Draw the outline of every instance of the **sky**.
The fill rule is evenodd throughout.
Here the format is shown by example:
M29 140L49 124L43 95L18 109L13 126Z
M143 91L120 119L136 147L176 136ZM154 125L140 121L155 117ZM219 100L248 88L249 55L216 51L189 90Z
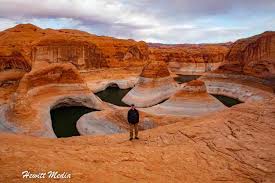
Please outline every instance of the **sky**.
M248 37L269 30L275 30L275 0L40 0L0 0L0 31L7 29L21 23L31 23L43 28L51 28L58 29L65 28L82 30L93 34L109 36L127 39L143 40L147 42L154 42L171 44L188 43L213 43L234 41L240 38Z

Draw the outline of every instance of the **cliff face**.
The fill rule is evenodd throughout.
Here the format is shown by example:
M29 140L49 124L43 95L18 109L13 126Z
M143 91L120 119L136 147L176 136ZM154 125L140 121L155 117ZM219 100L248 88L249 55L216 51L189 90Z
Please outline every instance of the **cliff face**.
M149 56L149 52L147 44L143 42L137 42L133 40L126 40L111 38L113 37L98 36L81 31L64 29L59 30L47 29L42 29L30 24L21 24L0 33L0 47L5 47L5 49L11 49L19 55L23 58L19 59L18 56L11 55L7 58L5 57L7 54L5 50L0 52L1 70L9 68L23 68L28 71L29 71L32 64L37 61L46 61L50 63L71 63L79 69L86 69L108 67L140 66L144 65ZM29 66L23 65L21 64L24 57Z
M27 60L25 59L21 53L15 50L11 49L7 47L0 47L0 72L4 71L13 70L19 70L23 71L28 72L31 70L31 67Z
M106 60L103 56L102 52L95 44L77 40L55 39L49 39L44 39L39 42L33 46L32 51L32 61L46 61L49 63L66 63L70 62L78 68L82 69L108 67Z
M217 68L224 60L225 56L229 49L229 45L216 44L210 45L162 45L150 44L150 49L151 53L157 60L161 60L168 63L170 69L175 72L181 72L179 71L188 72L205 72L213 70Z
M267 32L251 37L245 39L241 39L235 42L230 50L226 56L225 63L218 69L221 71L232 72L237 73L246 74L262 78L269 78L274 77L275 71L275 32Z

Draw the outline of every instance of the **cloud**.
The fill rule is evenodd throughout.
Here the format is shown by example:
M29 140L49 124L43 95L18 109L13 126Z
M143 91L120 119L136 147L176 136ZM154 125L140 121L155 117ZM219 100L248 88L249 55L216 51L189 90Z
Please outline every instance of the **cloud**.
M95 34L113 36L121 38L131 38L140 40L169 43L198 42L216 42L234 40L241 37L264 31L264 28L275 28L274 22L271 26L270 22L263 23L260 19L268 19L275 16L275 0L269 0L201 0L141 0L137 1L127 0L57 0L46 0L42 1L32 0L0 0L0 31L18 23L24 23L28 22L33 23L44 28L48 27L55 28L68 28L81 29ZM254 17L253 24L249 24Z

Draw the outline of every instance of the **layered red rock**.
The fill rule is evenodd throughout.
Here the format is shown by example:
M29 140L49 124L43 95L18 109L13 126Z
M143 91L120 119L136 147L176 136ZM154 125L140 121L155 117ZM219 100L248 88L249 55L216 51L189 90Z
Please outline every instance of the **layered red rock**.
M207 92L205 83L203 81L199 80L193 80L189 82L184 85L183 91L187 92L198 93L203 93Z
M232 46L226 57L225 63L221 66L217 69L221 72L233 73L250 75L262 78L270 78L274 77L275 73L275 32L269 31L271 32L265 32L261 34L247 38L236 41Z
M193 119L187 118L179 118L175 123L144 131L139 133L140 140L128 141L128 133L94 137L90 136L56 139L39 138L21 135L1 133L0 160L1 164L0 175L0 182L22 182L21 171L31 168L31 172L58 170L72 174L70 179L63 179L73 182L104 182L112 180L112 182L164 182L176 182L201 183L226 182L244 183L255 182L274 182L275 162L274 155L275 141L274 136L275 130L274 125L275 99L260 103L246 103L221 112ZM156 119L165 123L172 119Z
M99 36L76 30L63 29L59 30L47 29L42 29L36 26L29 24L21 24L6 30L0 33L0 46L4 46L10 49L11 48L24 57L29 63L33 63L36 61L46 61L50 63L65 63L70 62L80 69L84 69L109 67L143 66L148 58L149 54L147 43L141 42L137 42L133 40L126 40L103 36ZM5 56L5 53L0 55L0 57Z
M50 37L49 38L45 38L41 40L33 46L32 53L32 58L35 62L40 61L46 61L49 63L70 63L74 64L77 68L82 69L97 68L108 67L106 60L103 56L102 51L94 44L83 40L79 40L73 39L69 40L65 38L59 38L55 39Z
M170 75L170 73L165 62L163 61L156 61L152 60L154 61L149 61L144 67L141 73L138 81L134 88L128 92L126 96L122 99L123 102L130 105L134 104L138 107L148 107L154 105L155 105L166 99L170 96L178 89L178 85Z
M7 46L0 46L0 87L6 88L7 90L12 89L13 93L16 86L17 87L20 80L24 75L25 73L30 71L31 69L31 63L19 52L15 49Z
M161 61L149 61L144 67L140 76L146 78L161 78L165 77L170 76L170 73L165 62Z
M8 47L3 47L5 46L1 47L0 48L0 72L6 71L9 70L19 70L23 71L28 72L31 70L31 66L30 64L22 54L16 50Z
M25 74L21 80L17 89L10 102L7 110L5 114L5 121L14 129L16 129L17 133L24 133L39 136L55 137L54 133L51 126L51 121L49 113L50 109L61 103L68 105L74 105L74 104L92 107L93 108L99 108L101 105L101 101L90 91L78 72L78 70L70 63L63 64L57 63L49 64L46 62L36 62L31 72Z
M199 80L194 80L182 85L182 89L173 94L169 99L162 103L147 109L144 109L144 111L154 114L168 115L191 116L200 116L208 114L213 112L220 111L227 108L218 100L214 97L207 93L206 86L204 82Z
M18 88L18 91L21 90L27 91L32 89L36 87L48 85L53 84L71 84L80 83L84 84L84 82L77 70L73 65L69 64L48 64L47 66L43 65L43 67L37 67L37 69L33 69L30 73L26 74L25 75L22 79Z
M157 60L161 60L167 63L171 71L179 73L205 72L210 71L215 69L223 62L228 51L230 46L230 43L226 44L192 44L176 45L154 44L149 44L151 53Z

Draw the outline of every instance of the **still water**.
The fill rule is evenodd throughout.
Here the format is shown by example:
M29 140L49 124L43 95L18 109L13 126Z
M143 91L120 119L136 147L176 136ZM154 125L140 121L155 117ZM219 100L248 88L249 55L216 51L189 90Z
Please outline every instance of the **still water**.
M124 96L131 90L131 88L127 89L121 89L117 87L109 87L104 90L95 94L102 100L109 103L119 106L129 106L121 101Z
M179 75L176 77L174 77L174 79L177 83L181 84L179 83L183 83L198 79L200 76L201 75Z
M226 106L229 107L231 107L238 104L243 103L237 99L236 99L229 97L221 95L217 95L213 94L211 95L214 96L216 98Z
M94 111L93 109L82 106L72 106L68 107L62 106L64 107L59 107L51 110L50 112L51 116L52 124L53 129L57 137L65 137L78 136L80 135L76 127L76 123L81 116L87 113Z

